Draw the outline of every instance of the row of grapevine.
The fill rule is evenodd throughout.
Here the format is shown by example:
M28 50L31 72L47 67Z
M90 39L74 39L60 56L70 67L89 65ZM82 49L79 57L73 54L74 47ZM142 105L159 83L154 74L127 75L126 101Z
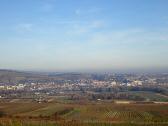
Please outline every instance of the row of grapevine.
M142 112L128 111L108 111L104 114L104 118L108 119L110 122L110 120L112 121L116 121L120 120L125 121L151 121L152 119L152 115L146 112Z
M27 120L22 121L16 120L0 120L0 126L167 126L168 124L168 123L115 123L99 122L86 122L70 121L62 121L58 122L44 121L35 122Z

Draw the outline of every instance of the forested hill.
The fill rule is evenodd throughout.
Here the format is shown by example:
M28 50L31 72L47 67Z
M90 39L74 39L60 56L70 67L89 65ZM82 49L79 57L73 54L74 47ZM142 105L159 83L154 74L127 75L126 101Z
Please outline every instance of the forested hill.
M6 70L0 69L0 84L13 84L20 83L28 81L32 81L33 83L33 81L37 82L37 81L41 82L45 82L59 80L71 80L84 79L91 78L90 74L71 73L54 73L38 72L34 72L20 71L10 70Z

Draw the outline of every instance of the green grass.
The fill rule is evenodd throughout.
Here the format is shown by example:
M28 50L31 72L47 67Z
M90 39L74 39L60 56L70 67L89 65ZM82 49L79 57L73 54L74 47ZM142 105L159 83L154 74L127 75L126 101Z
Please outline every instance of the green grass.
M157 101L166 102L168 101L168 97L157 93L146 91L131 91L129 92L128 93L128 94L136 96L139 96L147 100L153 101Z

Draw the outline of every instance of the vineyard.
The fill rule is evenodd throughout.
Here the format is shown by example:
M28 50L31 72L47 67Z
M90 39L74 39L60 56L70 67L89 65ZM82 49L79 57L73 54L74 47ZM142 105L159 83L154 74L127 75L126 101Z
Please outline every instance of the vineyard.
M123 120L127 121L128 120L132 120L132 122L135 121L146 121L150 122L152 119L152 115L146 112L141 113L137 112L130 111L126 111L118 112L120 111L112 112L114 111L111 111L107 112L105 116L106 116L106 118L110 121L118 121Z
M168 126L168 104L125 104L103 103L94 103L87 103L83 104L71 103L44 103L40 104L36 103L0 103L0 110L1 114L0 122L0 126Z

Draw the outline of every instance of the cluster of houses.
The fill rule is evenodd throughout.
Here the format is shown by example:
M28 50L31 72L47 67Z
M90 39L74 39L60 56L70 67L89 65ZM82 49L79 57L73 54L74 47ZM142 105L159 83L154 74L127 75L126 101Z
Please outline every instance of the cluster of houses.
M22 84L17 84L19 85L2 85L0 86L0 90L23 90L24 89L26 85Z

